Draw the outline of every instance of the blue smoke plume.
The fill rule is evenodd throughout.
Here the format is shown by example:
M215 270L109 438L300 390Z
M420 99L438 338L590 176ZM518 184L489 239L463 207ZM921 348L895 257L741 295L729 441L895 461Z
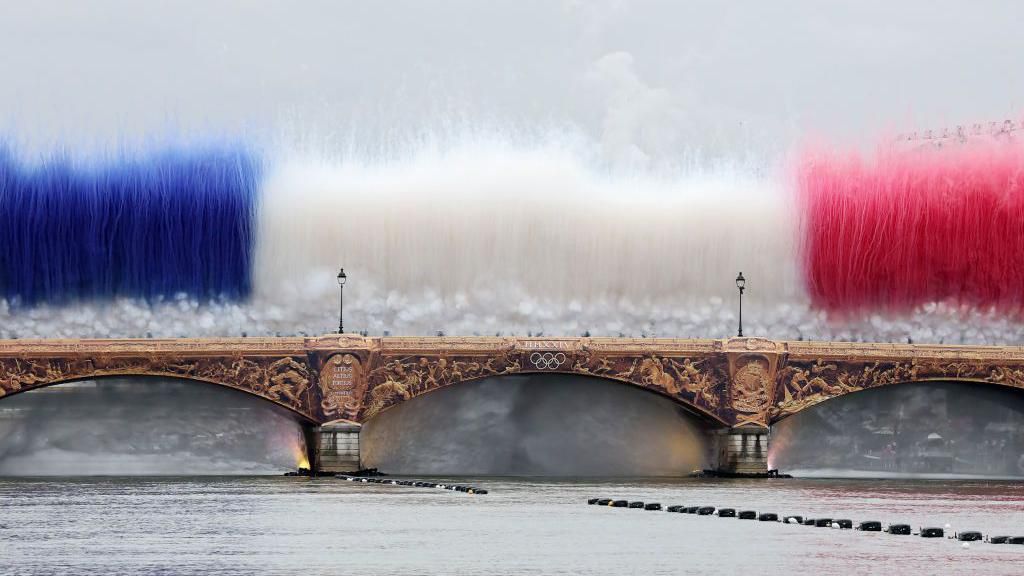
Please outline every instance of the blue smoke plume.
M169 149L138 156L123 155L101 161L73 162L65 155L57 155L35 166L19 162L9 149L0 148L0 296L15 306L119 297L140 297L151 301L185 294L200 301L244 299L250 292L256 227L256 204L261 171L260 159L242 147L216 147Z

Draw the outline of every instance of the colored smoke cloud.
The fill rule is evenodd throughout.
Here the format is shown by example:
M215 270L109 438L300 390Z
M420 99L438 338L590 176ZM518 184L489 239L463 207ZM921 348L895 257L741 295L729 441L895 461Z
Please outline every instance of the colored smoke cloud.
M0 150L0 294L14 305L57 304L79 300L133 297L153 301L183 295L200 300L243 299L251 292L251 264L255 237L255 205L260 175L260 161L244 149L232 147L197 147L163 150L145 155L118 157L83 163L59 155L35 165L20 162L8 151Z
M588 161L588 148L568 138L521 142L495 135L413 146L402 156L374 159L357 155L334 157L271 147L258 157L243 147L182 146L148 154L115 156L105 162L82 162L64 157L35 164L16 161L9 151L0 161L0 337L156 337L318 334L337 329L337 266L345 266L351 280L345 289L346 327L375 334L517 334L690 337L729 337L737 327L734 275L742 270L748 279L744 305L745 333L774 338L983 343L1024 342L1024 326L1013 313L1020 309L1024 233L1020 228L1023 149L1015 143L975 143L938 150L884 151L868 159L841 153L810 153L801 158L792 181L759 164L694 165L663 173L606 171Z
M1019 143L973 143L942 148L901 151L888 148L867 159L851 154L808 154L799 170L799 191L802 203L803 229L802 259L809 297L815 306L837 314L881 310L891 313L905 313L925 304L947 303L951 306L1018 313L1024 298L1024 145Z

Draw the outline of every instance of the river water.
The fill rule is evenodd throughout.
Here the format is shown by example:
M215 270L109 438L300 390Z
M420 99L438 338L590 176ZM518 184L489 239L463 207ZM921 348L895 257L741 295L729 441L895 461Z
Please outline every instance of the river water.
M239 477L131 478L0 478L0 573L5 574L382 574L718 574L759 573L858 574L898 572L913 574L1020 574L1024 565L1024 546L975 543L965 550L960 542L661 512L587 506L587 498L608 496L672 504L725 506L786 514L910 523L913 527L951 524L953 529L1024 535L1024 484L998 481L850 480L537 480L486 478L457 479L489 489L487 496L431 489L350 483L331 478Z

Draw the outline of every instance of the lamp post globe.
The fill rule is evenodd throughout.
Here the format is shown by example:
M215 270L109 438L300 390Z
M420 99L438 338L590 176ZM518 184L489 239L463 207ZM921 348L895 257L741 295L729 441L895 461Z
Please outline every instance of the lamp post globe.
M341 268L337 276L337 280L339 287L339 324L338 333L343 335L343 287L347 280L347 276L343 268Z
M741 271L739 273L735 281L739 292L739 305L738 328L738 337L743 337L742 324L742 298L745 287L746 281Z

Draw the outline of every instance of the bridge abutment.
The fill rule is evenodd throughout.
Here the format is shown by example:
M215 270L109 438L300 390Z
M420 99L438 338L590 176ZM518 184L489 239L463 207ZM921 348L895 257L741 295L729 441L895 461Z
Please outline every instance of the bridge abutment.
M360 445L359 441L361 426L357 424L347 423L327 423L320 427L319 434L317 463L319 472L353 472L360 469Z
M716 472L728 474L764 474L768 472L767 459L768 455L769 429L758 426L742 426L731 428L721 429L714 432L712 445L715 452L715 459L713 465Z

